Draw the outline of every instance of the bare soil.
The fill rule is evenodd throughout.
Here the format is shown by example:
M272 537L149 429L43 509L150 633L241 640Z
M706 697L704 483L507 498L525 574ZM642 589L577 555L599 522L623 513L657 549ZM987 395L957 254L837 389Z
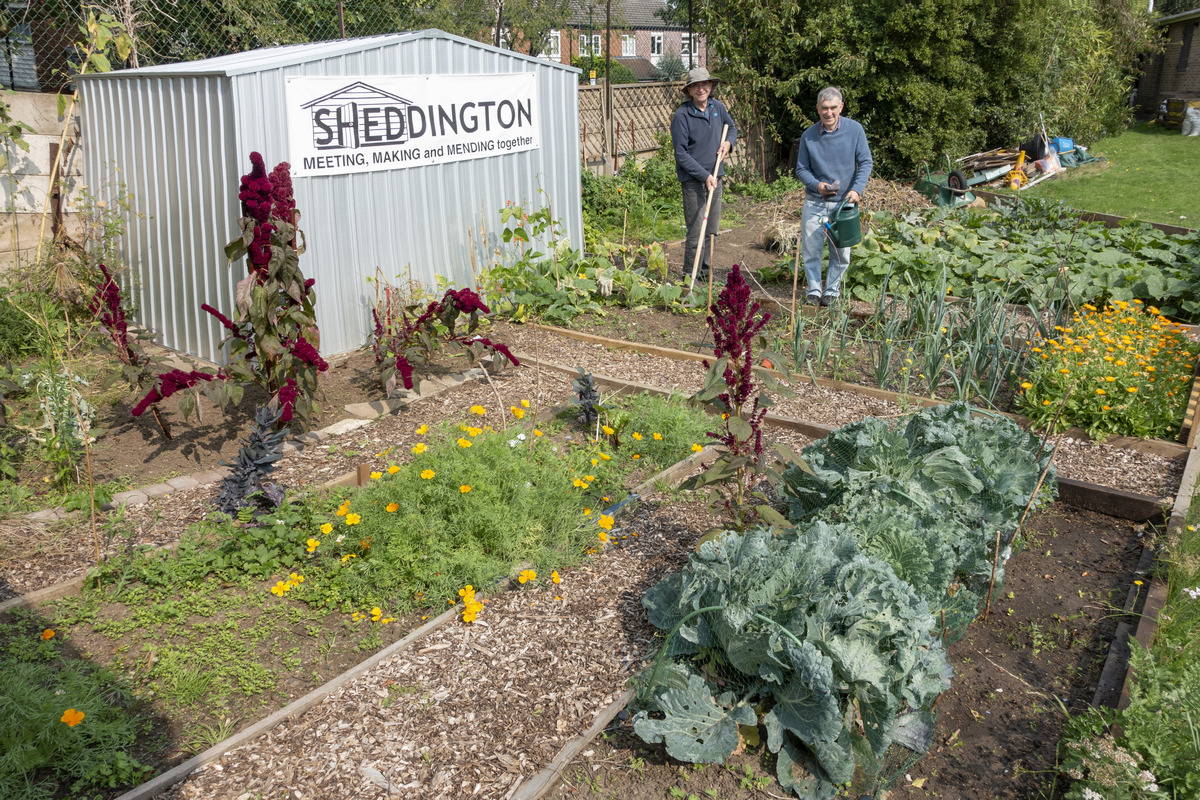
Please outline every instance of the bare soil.
M935 742L929 754L912 764L900 764L886 793L889 798L989 798L1011 800L1060 796L1066 787L1057 785L1056 749L1064 721L1063 706L1072 714L1082 713L1090 704L1120 615L1112 613L1122 605L1143 547L1140 526L1057 504L1032 517L1024 548L1009 561L1007 582L987 617L978 618L948 651L955 672L951 688L938 700ZM635 735L627 720L618 719L596 743L563 770L563 785L549 796L557 800L580 798L627 800L672 797L754 798L788 796L776 780L774 758L764 746L751 747L722 766L684 764L669 757L661 745L648 745Z

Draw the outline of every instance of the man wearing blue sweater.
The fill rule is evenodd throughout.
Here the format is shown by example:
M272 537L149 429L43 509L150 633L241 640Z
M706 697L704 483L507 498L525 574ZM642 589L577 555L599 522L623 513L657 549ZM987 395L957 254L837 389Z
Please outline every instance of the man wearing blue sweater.
M714 175L718 154L727 155L736 141L736 128L730 115L721 102L710 97L717 82L703 67L690 70L684 91L691 98L677 109L673 116L670 129L676 163L677 178L681 182L687 235L685 248L684 273L690 276L698 245L703 253L700 276L707 277L711 268L711 247L699 240L708 193L714 192L705 235L717 233L719 227L722 189L719 179L724 173L724 166ZM725 140L720 139L725 124L729 127Z
M820 121L808 128L800 137L795 175L806 186L802 217L802 254L807 282L806 304L828 306L839 297L841 278L849 264L850 248L838 248L829 240L829 268L822 288L822 263L827 234L825 224L844 199L848 205L858 203L873 167L872 157L863 128L858 122L842 116L843 98L841 90L828 86L817 95L817 110Z

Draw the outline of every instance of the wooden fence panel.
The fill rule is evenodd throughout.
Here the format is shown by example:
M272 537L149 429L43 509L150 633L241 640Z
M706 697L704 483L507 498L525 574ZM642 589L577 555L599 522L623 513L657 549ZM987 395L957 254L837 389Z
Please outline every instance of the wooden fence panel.
M656 149L655 136L661 132L668 132L672 115L685 98L682 92L682 82L656 82L613 86L613 131L617 154L627 156ZM604 145L603 85L579 87L580 138L581 159L587 164L603 161L606 149Z

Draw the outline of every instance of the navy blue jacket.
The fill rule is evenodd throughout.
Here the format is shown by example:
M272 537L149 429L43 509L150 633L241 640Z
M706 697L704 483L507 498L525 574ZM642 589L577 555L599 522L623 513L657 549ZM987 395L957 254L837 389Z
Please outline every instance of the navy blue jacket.
M723 126L727 124L729 129L725 137L733 147L737 137L736 127L726 108L720 101L710 98L704 112L699 111L690 99L679 107L673 115L670 129L676 163L677 178L681 183L688 180L706 181L716 165L717 155ZM724 174L723 164L718 177Z

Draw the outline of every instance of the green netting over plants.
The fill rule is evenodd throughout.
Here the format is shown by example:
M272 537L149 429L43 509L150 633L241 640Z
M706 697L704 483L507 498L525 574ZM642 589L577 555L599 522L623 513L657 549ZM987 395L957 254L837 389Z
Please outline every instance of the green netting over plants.
M885 787L928 748L933 730L935 698L951 684L944 646L961 635L980 608L995 577L995 592L1003 582L1003 566L1026 508L1051 501L1057 489L1050 454L1039 440L1003 417L974 417L970 406L956 404L927 409L898 424L871 419L845 426L802 452L811 474L795 466L785 471L781 488L794 528L785 531L761 528L742 534L728 532L702 543L682 572L662 580L642 598L651 622L666 634L663 649L639 687L633 728L646 742L663 742L672 758L695 762L722 762L762 724L783 787L808 800L828 800L845 788L874 793Z
M927 602L942 626L942 638L956 642L976 614L995 575L996 592L1003 583L1004 565L1021 518L1037 489L1036 507L1054 500L1057 488L1051 454L1036 437L1002 416L982 414L963 403L928 408L908 418L902 427L876 418L845 425L801 453L811 473L794 466L785 472L781 491L790 502L789 517L796 522L816 519L849 524L861 549L887 562ZM997 540L1002 548L997 559Z

